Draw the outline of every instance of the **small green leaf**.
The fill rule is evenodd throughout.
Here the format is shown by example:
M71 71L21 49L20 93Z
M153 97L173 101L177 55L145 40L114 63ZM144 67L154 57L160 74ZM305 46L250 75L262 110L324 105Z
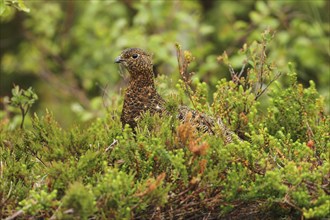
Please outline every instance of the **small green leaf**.
M5 0L0 0L0 16L4 13L6 9Z
M18 6L19 10L25 11L26 12L30 12L30 9L27 7L26 6L23 0L18 0Z

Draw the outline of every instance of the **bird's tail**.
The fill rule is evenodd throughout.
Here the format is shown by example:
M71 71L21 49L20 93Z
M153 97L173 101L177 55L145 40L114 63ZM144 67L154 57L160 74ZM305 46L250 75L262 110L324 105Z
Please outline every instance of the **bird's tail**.
M216 134L215 130L218 128L226 144L229 143L233 142L233 135L237 136L234 132L230 131L225 125L220 117L216 118L214 118L204 113L199 112L190 108L186 106L179 106L178 118L182 121L190 120L192 123L196 125L197 129L206 132L213 134Z

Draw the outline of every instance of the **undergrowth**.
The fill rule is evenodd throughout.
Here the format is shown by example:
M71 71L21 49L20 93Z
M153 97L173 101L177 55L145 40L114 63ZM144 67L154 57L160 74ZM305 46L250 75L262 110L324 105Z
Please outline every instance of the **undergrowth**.
M166 116L145 114L134 134L128 126L122 129L119 116L115 111L109 111L107 117L98 119L87 125L79 125L67 130L62 129L57 123L51 112L46 111L44 116L33 116L33 128L10 130L6 121L0 122L0 218L13 219L17 217L21 219L34 218L67 219L177 219L199 218L212 219L250 217L289 218L329 218L329 177L330 117L324 110L325 106L323 99L318 93L313 82L306 88L297 82L295 70L291 67L290 72L278 74L275 64L268 62L266 48L273 35L266 31L261 40L245 47L240 51L246 55L246 60L241 71L233 70L225 54L217 59L228 64L233 80L220 79L213 95L213 103L209 105L206 98L208 91L207 84L185 78L179 83L181 92L169 97L168 107L170 113ZM201 132L189 120L177 121L175 109L187 94L195 108L210 115L216 120L221 118L223 124L236 134L230 143L226 143L215 123L214 135ZM179 60L184 75L192 59L190 53L184 52ZM277 81L281 74L281 79L290 82L290 86L285 88Z

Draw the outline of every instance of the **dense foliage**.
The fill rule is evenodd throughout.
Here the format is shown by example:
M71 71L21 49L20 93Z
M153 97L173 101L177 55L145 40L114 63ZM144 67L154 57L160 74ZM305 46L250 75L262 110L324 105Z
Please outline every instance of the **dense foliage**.
M239 3L228 1L214 1L210 7L209 1L164 1L136 2L93 1L87 4L81 1L51 2L0 0L0 6L1 27L8 31L1 34L1 43L9 36L18 35L1 48L1 91L3 108L0 113L0 218L15 219L41 218L58 219L218 219L224 218L237 219L255 218L278 219L313 219L330 217L330 194L329 187L330 121L326 90L329 82L329 57L327 15L321 8L329 3L325 1L300 2L297 8L294 2L278 1L243 1ZM155 84L167 103L168 116L144 114L134 134L129 127L121 128L120 113L122 104L120 76L113 60L123 47L142 47L154 52L155 68L158 74ZM183 102L221 122L234 133L231 143L226 141L217 122L214 127L214 134L200 132L190 120L180 121L176 118L177 108ZM315 20L304 17L305 5L317 11ZM16 9L23 10L25 14L16 13ZM183 52L180 47L192 49ZM182 45L173 46L177 40ZM224 14L219 18L219 11Z

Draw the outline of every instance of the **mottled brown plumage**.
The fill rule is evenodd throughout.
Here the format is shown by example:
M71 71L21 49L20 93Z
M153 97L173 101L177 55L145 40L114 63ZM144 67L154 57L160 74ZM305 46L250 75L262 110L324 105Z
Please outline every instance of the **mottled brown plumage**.
M123 64L130 74L129 83L125 93L124 102L121 118L122 125L129 124L132 128L136 127L137 121L141 114L148 111L152 114L157 112L162 113L164 106L164 101L161 96L157 92L154 84L154 80L153 67L152 60L150 55L144 51L138 48L130 48L123 51L120 56L116 58L115 62Z
M127 69L130 75L129 84L125 92L124 103L121 118L122 125L128 124L133 128L135 128L138 120L142 113L148 111L152 114L157 113L162 113L166 111L164 106L165 102L156 90L154 83L154 77L152 59L150 55L141 49L137 48L130 48L125 50L116 58L115 63L121 63ZM232 142L231 133L227 131L227 130L220 119L216 120L203 113L200 113L185 106L180 106L178 110L178 118L181 120L185 120L188 113L190 113L191 118L197 126L200 129L214 134L213 128L216 124L220 129L224 137L226 142Z

